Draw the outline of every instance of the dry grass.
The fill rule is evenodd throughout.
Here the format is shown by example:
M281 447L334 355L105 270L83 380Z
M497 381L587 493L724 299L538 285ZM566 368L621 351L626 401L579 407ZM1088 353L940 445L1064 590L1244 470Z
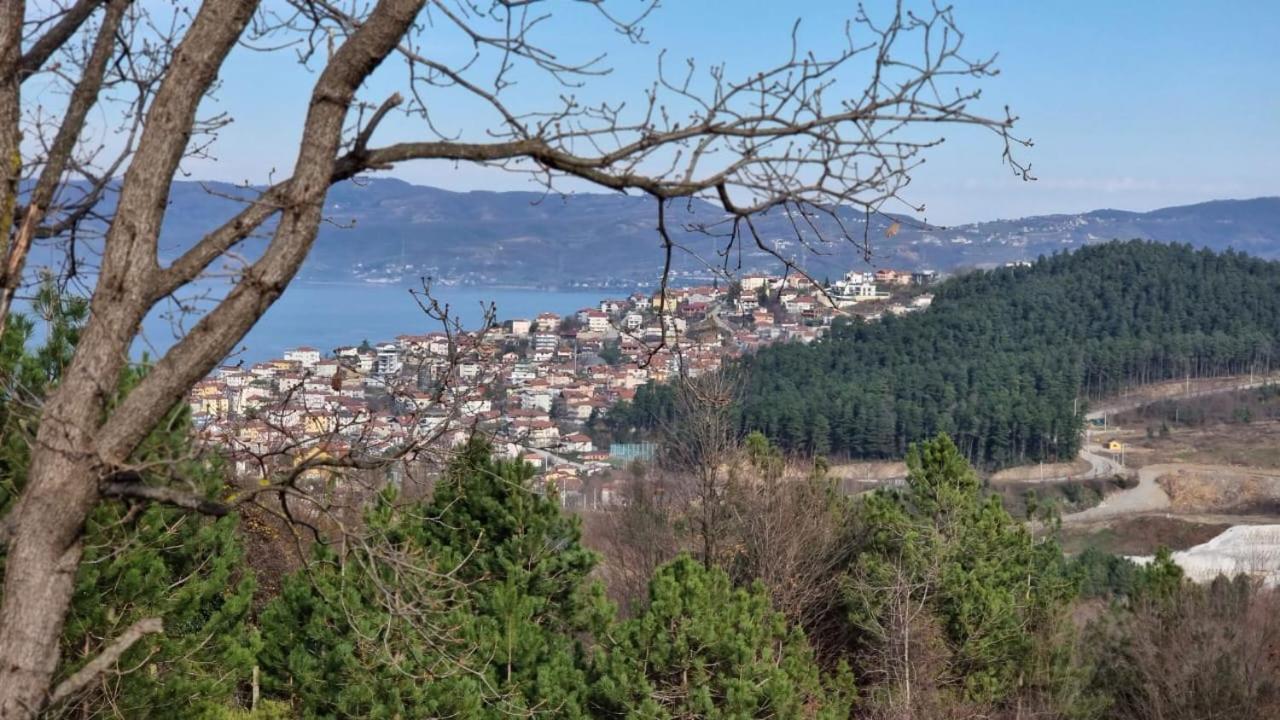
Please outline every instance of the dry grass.
M838 480L861 481L876 483L903 478L907 475L907 468L905 462L873 461L864 461L835 464L828 469L828 476Z
M1152 555L1159 547L1164 546L1174 550L1184 550L1212 539L1231 526L1227 524L1203 523L1166 516L1137 516L1114 521L1101 526L1065 526L1061 532L1060 538L1065 551L1073 555L1091 547L1109 553L1123 555Z
M1079 476L1088 472L1091 468L1091 464L1082 459L1077 459L1072 462L1036 464L1013 467L996 472L990 476L990 483L1015 483L1036 482L1043 478L1058 478Z
M1124 430L1115 436L1129 445L1125 463L1134 467L1171 462L1269 469L1280 469L1280 423L1274 422L1217 424L1203 427L1174 427L1164 436L1148 437L1144 430Z

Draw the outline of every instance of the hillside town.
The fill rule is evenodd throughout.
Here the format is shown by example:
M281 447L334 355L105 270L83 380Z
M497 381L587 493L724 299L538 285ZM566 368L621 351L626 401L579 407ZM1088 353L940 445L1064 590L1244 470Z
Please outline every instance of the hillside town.
M727 285L670 288L656 293L604 299L567 317L548 312L464 331L442 318L441 331L322 351L312 347L294 347L279 358L251 365L224 366L194 387L188 401L196 425L211 444L229 455L240 478L250 480L311 458L414 457L427 448L451 447L479 429L493 437L506 457L523 459L538 471L542 490L558 495L563 507L604 506L619 501L618 489L607 482L591 484L590 477L630 461L650 458L654 449L645 443L598 447L584 429L617 402L631 400L645 383L662 383L681 373L695 375L716 369L727 360L772 343L809 343L824 336L836 318L856 316L868 321L929 307L935 272L855 271L822 286L803 276L747 275Z

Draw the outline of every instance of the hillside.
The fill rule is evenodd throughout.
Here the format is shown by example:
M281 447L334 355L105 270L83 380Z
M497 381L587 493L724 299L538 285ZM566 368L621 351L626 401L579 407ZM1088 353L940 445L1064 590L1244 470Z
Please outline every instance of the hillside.
M454 192L387 179L375 179L360 183L341 183L332 189L318 244L303 270L303 278L315 280L385 280L429 275L473 283L551 286L654 283L663 259L655 229L655 210L651 199L613 194L577 194L566 197L529 192ZM959 266L992 266L1118 238L1138 238L1187 243L1216 250L1234 248L1260 257L1280 258L1280 197L1251 200L1219 201L1140 213L1110 210L994 221L940 228L901 218L901 231L890 240L883 232L895 218L872 218L873 264L950 269ZM245 196L246 192L224 183L175 182L165 228L164 245L171 255L229 215L237 204L227 197ZM819 247L823 254L808 253L795 241L793 226L786 214L772 213L760 219L756 227L784 255L798 258L815 277L837 276L865 261L853 245L842 241ZM688 229L688 225L716 223L723 215L710 204L698 202L674 206L669 214L674 236L691 251L675 255L677 274L706 277L705 262L723 263L716 250L722 242ZM777 260L759 249L744 248L731 254L730 267L743 270L777 269ZM850 210L841 215L852 235L863 236L863 214ZM807 241L817 236L806 229Z
M1085 404L1077 401L1132 385L1176 377L1218 375L1268 369L1280 346L1280 265L1234 252L1216 253L1187 246L1135 241L1095 245L1043 259L1029 267L972 273L942 283L928 312L871 323L839 323L828 339L809 346L773 346L746 360L750 383L744 395L743 426L758 429L790 450L845 456L899 457L909 443L946 430L970 459L987 467L1066 458L1076 454Z

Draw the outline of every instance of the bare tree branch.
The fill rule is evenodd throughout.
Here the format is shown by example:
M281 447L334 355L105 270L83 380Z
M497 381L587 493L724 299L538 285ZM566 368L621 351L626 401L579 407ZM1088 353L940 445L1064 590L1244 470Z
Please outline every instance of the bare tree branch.
M56 137L47 154L44 168L25 208L20 226L11 244L7 230L0 240L0 254L5 256L0 271L0 334L4 330L13 298L21 280L27 254L69 162L76 143L84 129L85 121L100 92L107 64L112 56L118 30L129 0L110 0L89 60L72 94Z
M24 81L41 69L51 56L64 46L105 0L79 0L64 13L57 23L31 45L21 57L19 71L21 80Z
M230 513L232 509L229 505L211 500L170 487L148 485L138 482L111 481L102 484L101 491L104 497L146 500L189 510L215 517L222 517Z
M79 670L61 682L50 695L49 704L55 705L75 695L97 679L100 675L115 664L129 649L146 635L160 633L164 631L162 619L153 617L140 620L134 623L122 633L96 657Z

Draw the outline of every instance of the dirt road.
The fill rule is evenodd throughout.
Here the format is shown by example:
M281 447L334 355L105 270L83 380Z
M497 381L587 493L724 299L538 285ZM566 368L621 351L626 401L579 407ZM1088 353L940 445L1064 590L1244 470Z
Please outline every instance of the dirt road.
M1280 381L1280 374L1268 376L1255 376L1250 380L1243 377L1235 382L1225 382L1232 378L1210 379L1224 382L1224 384L1193 390L1189 392L1176 392L1166 396L1149 397L1141 396L1130 398L1111 398L1100 402L1085 417L1087 421L1101 420L1108 416L1135 409L1151 404L1159 400L1180 400L1251 389ZM1176 387L1177 383L1166 383Z
M1120 516L1165 510L1171 506L1170 497L1156 481L1158 477L1182 467L1176 464L1146 466L1137 472L1138 483L1135 487L1108 495L1102 502L1091 508L1061 517L1064 523L1076 523L1110 519ZM1097 460L1094 470L1103 472L1109 476L1123 472L1118 465L1109 458L1082 450L1082 456L1087 456L1091 463Z

